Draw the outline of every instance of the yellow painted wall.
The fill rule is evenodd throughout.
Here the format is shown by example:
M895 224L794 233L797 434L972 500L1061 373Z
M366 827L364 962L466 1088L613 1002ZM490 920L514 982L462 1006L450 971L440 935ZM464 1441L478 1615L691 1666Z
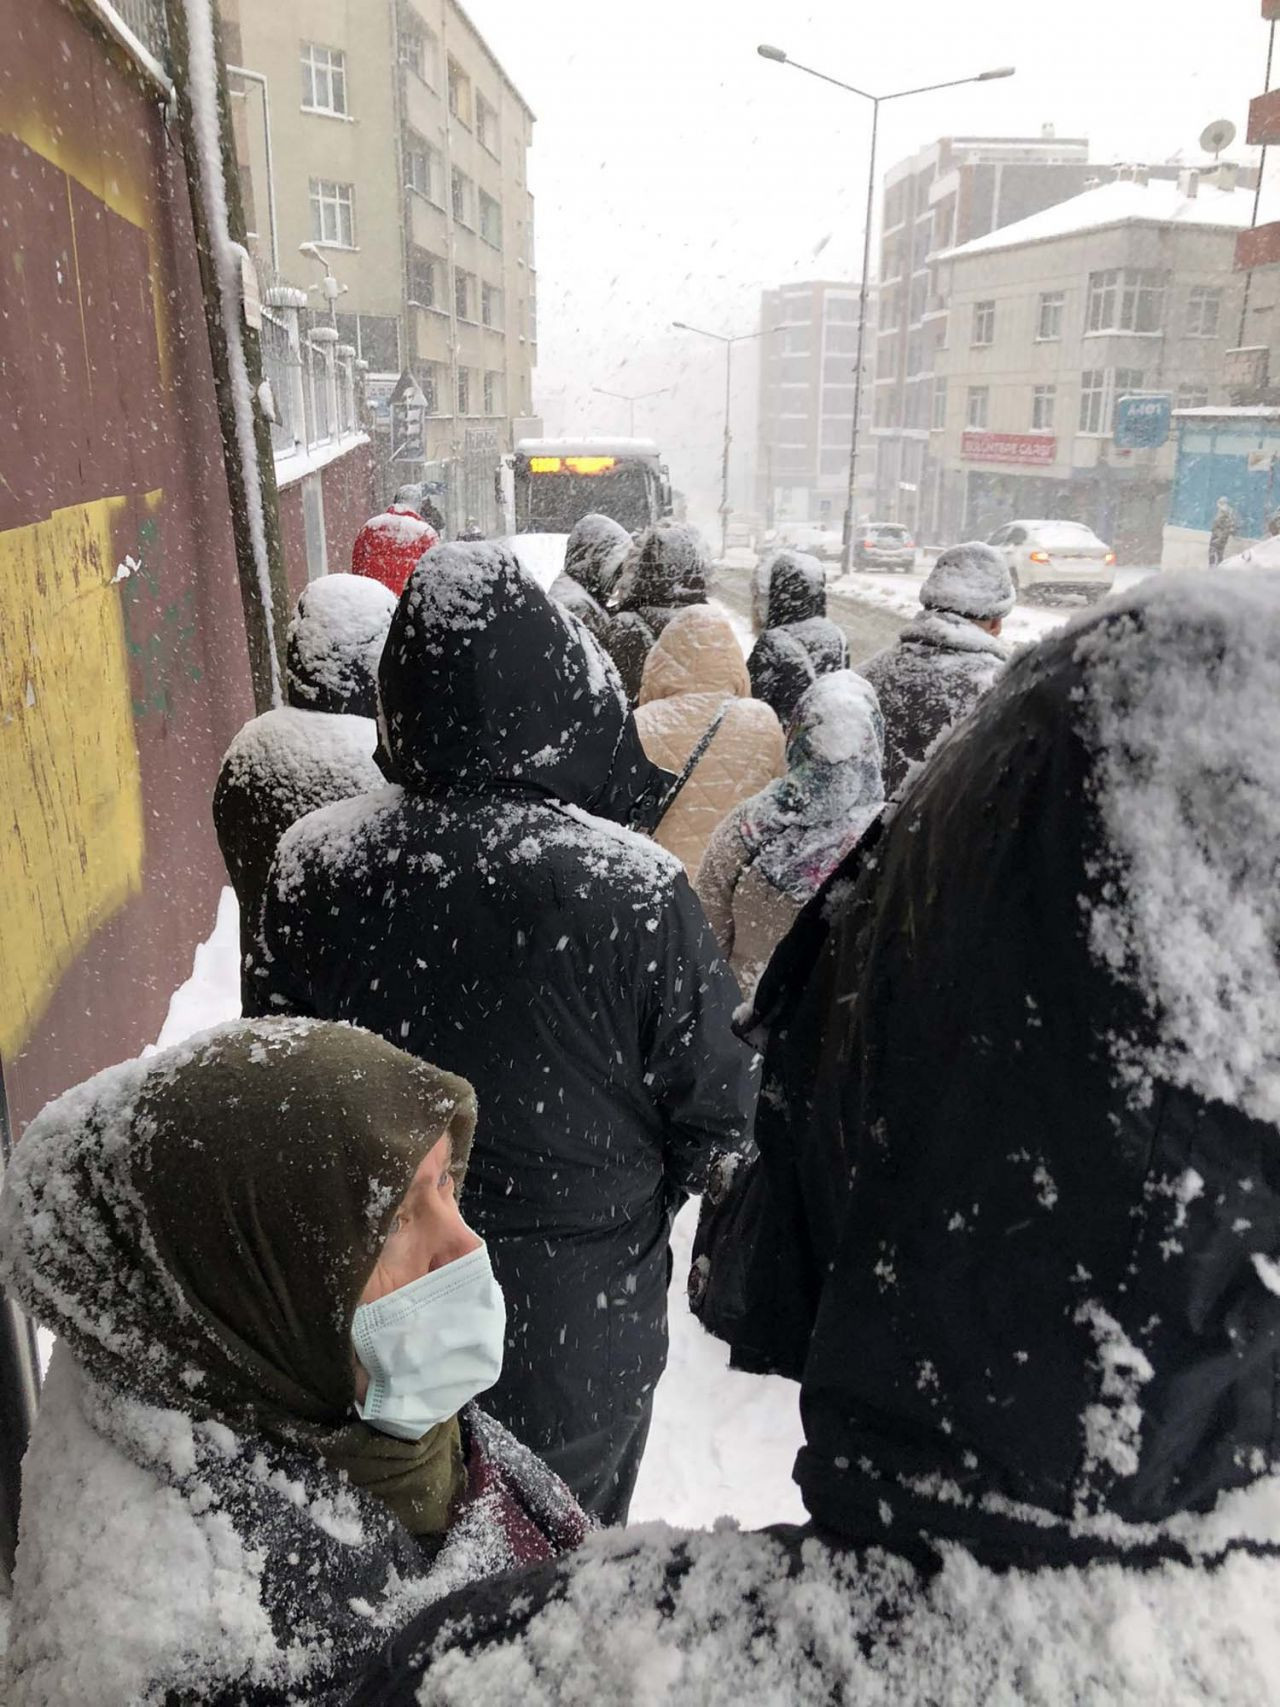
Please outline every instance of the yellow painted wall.
M44 521L0 533L0 805L0 917L3 921L3 963L0 967L0 1056L17 1052L40 1018L62 975L93 932L141 887L144 840L140 770L134 737L128 662L112 532L129 500L113 496L57 511Z

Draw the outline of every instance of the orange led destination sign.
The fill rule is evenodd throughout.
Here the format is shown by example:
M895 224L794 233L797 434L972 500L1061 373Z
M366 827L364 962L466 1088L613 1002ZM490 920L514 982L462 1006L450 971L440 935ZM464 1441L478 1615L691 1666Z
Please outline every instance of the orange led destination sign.
M576 456L571 455L563 458L554 456L534 456L529 459L530 474L542 474L567 472L583 475L594 475L610 471L616 467L617 459L611 456Z

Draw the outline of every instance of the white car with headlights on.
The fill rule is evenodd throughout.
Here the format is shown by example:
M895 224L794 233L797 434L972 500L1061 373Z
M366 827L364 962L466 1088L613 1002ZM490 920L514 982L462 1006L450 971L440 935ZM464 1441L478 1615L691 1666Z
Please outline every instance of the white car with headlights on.
M1082 594L1098 599L1109 591L1114 580L1116 555L1086 524L1056 519L1032 519L1013 521L992 534L986 543L1002 551L1019 592Z

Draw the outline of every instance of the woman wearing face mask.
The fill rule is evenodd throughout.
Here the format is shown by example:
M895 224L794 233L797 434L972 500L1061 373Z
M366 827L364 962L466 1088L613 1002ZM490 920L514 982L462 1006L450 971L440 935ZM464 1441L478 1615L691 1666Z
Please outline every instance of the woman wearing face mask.
M0 1194L0 1282L58 1339L24 1471L22 1521L4 1699L12 1707L67 1701L337 1701L388 1633L439 1594L520 1562L553 1558L581 1541L588 1524L561 1482L472 1403L499 1375L506 1314L486 1253L456 1203L476 1118L471 1086L350 1025L270 1019L223 1026L174 1049L111 1069L52 1103L24 1135Z

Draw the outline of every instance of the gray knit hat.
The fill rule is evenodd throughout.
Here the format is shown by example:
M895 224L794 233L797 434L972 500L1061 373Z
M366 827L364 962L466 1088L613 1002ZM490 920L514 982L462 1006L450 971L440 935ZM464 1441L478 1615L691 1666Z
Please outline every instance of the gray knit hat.
M1006 616L1015 603L1016 593L1009 570L1000 552L985 543L974 541L950 546L940 554L920 593L921 604L928 609L950 612L977 621L991 621Z

